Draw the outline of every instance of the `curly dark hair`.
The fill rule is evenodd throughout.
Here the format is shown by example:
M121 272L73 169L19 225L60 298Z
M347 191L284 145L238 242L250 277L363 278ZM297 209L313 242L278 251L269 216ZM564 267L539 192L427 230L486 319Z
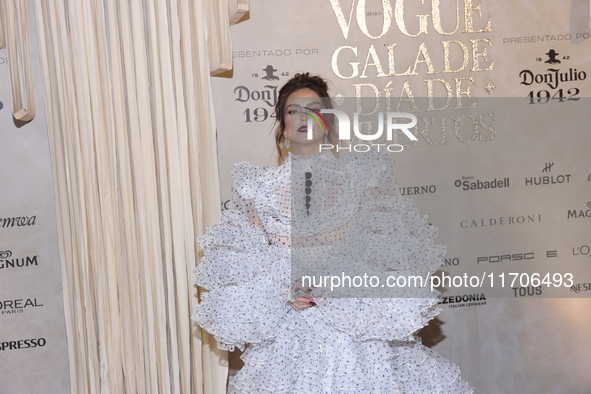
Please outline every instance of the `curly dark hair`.
M333 105L328 93L328 86L326 80L319 76L311 75L308 73L298 73L292 78L280 89L278 99L275 108L275 115L278 126L275 131L276 148L279 154L279 161L284 160L285 152L282 148L285 138L284 132L285 128L284 110L286 105L287 100L291 94L299 90L307 88L312 90L317 93L321 100L324 108L332 109ZM337 135L333 130L334 121L333 116L329 114L324 116L328 126L328 139L330 143L336 146Z

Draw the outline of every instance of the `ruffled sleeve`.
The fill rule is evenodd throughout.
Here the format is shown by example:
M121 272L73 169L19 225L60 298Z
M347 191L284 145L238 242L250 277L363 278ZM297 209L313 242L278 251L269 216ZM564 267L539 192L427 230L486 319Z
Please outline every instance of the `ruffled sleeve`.
M373 176L366 176L363 185L364 191L359 211L351 223L347 240L342 247L334 247L335 266L342 267L345 260L353 261L351 271L357 274L365 273L380 277L380 285L375 288L370 287L351 289L348 297L363 295L356 298L328 298L316 311L324 321L359 340L377 339L393 341L398 340L404 341L413 340L416 332L442 311L438 306L437 291L430 288L430 276L442 265L446 247L433 243L438 229L428 224L427 215L420 216L412 201L401 196L393 173L394 162L378 155L362 158L356 170ZM390 287L384 283L390 277L405 277L418 276L422 278L424 287Z
M377 158L378 165L375 166L374 176L368 185L367 191L361 205L360 212L353 228L361 234L367 235L367 247L368 259L380 263L382 267L394 271L425 275L434 273L443 263L442 258L446 251L445 247L434 242L439 230L429 224L427 215L420 215L418 210L413 207L414 201L401 196L394 175L394 161L383 158Z
M203 257L199 265L193 271L196 276L194 282L206 290L201 295L201 303L193 308L194 313L192 319L214 336L220 349L232 351L235 346L243 350L246 343L258 343L275 338L281 330L285 328L285 317L290 307L287 302L290 298L289 276L290 272L289 254L287 249L270 245L263 230L252 223L246 211L257 190L258 177L257 168L246 163L239 163L234 169L233 174L236 178L233 200L234 209L223 212L218 225L207 226L206 234L196 240L203 249Z

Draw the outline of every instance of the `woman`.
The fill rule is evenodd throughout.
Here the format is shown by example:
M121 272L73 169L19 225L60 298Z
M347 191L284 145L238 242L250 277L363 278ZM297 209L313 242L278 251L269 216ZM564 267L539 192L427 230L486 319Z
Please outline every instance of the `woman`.
M352 276L370 272L383 279L386 273L426 275L440 267L445 248L432 242L437 232L411 206L412 202L401 197L392 174L392 163L376 152L338 158L320 146L336 145L331 121L321 122L320 109L331 107L325 80L307 73L296 75L281 89L276 108L278 127L276 134L277 149L283 157L283 145L290 148L284 164L277 167L259 167L245 162L234 165L233 208L223 213L219 225L209 226L207 234L197 240L204 249L204 257L195 270L196 282L205 289L201 303L194 308L193 319L216 338L219 348L230 350L250 344L242 356L245 366L231 381L234 393L468 393L473 391L460 377L459 368L422 345L413 335L439 313L436 296L433 292L408 294L379 292L371 286L330 290L327 285L303 283L300 279L307 275L334 273ZM310 118L314 119L309 133Z

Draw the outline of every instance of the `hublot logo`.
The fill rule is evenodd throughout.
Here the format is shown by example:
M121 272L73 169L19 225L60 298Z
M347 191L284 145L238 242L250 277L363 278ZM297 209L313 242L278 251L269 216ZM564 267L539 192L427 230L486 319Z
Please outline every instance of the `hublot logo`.
M533 177L525 178L525 186L541 185L556 184L569 183L571 174L567 174L565 175L549 176L545 176Z
M541 185L558 184L569 183L571 174L559 175L549 175L544 176L532 177L525 178L525 186ZM545 163L542 173L550 173L555 162Z

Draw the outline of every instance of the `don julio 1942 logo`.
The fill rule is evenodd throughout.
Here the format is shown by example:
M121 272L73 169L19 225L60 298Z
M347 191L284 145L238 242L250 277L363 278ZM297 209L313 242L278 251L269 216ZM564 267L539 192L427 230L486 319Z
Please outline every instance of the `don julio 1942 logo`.
M561 68L563 63L567 63L572 60L569 54L561 54L554 49L550 49L544 55L546 57L537 57L536 61L551 66L542 71L536 71L528 69L522 70L519 74L520 84L527 86L538 87L539 90L531 90L527 95L530 99L529 104L545 104L551 101L559 102L578 101L579 99L580 89L576 85L585 80L587 76L585 71L573 67ZM565 83L570 86L564 87Z

